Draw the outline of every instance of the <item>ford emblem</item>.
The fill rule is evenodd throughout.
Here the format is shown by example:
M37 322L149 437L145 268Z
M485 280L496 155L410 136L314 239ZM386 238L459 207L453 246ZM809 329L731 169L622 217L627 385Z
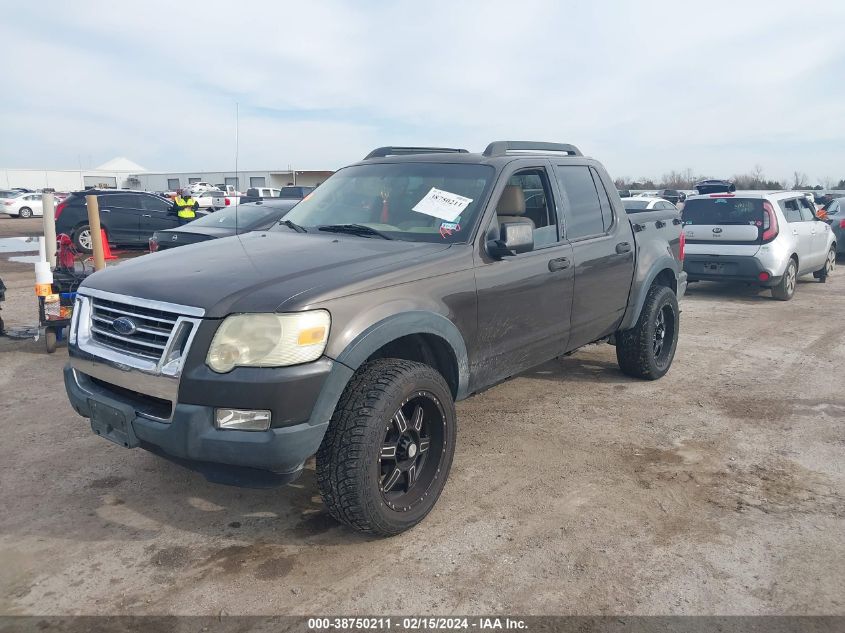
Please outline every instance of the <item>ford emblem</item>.
M715 235L716 234L722 233L723 228L717 227L715 228L713 228L712 231Z
M112 322L113 329L120 334L128 336L134 334L137 330L137 325L133 320L127 317L119 317Z

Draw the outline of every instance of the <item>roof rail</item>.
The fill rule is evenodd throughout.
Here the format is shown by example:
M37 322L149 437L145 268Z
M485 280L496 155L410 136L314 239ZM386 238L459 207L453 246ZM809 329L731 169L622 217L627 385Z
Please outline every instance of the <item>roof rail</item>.
M368 154L364 159L365 160L390 156L407 155L437 153L468 153L467 149L430 147L409 147L387 146L375 149Z
M539 152L543 153L548 152L565 153L575 156L582 156L581 152L575 145L558 143L523 141L497 141L489 144L483 154L488 157L495 156L503 156L510 152Z

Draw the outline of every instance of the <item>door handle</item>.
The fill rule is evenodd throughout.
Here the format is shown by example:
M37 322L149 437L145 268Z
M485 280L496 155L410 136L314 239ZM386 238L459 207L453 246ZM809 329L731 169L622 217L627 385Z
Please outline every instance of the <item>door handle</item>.
M548 262L549 271L553 272L563 270L569 268L570 262L567 257L562 257L560 258L553 259Z
M142 217L153 217L149 214L142 214L141 218Z
M615 249L617 254L622 254L627 253L632 251L630 243L626 242L621 242L616 245Z
M101 209L101 212L106 213L111 213L111 210L109 209Z

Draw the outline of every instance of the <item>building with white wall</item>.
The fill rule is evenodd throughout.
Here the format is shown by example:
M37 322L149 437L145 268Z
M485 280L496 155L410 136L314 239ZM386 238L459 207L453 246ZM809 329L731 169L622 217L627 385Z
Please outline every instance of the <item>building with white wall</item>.
M128 159L121 157L107 162L94 169L80 170L0 169L0 188L22 187L35 190L48 189L59 191L74 191L91 187L110 188L121 188L150 191L172 191L186 187L195 182L207 182L217 185L232 185L241 192L251 187L267 187L280 188L289 184L305 186L316 186L326 180L334 172L329 170L295 170L223 171L152 172Z
M148 191L172 191L186 187L196 182L207 182L213 185L232 185L240 192L252 187L265 187L280 188L290 184L305 186L316 186L326 180L333 172L325 171L284 170L242 171L236 172L232 171L156 172L141 172L131 175L134 183L132 188Z

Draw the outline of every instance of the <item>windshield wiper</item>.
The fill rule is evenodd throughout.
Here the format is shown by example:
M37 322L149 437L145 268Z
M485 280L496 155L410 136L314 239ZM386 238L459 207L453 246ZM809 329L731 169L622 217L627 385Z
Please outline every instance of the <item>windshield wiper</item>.
M280 220L279 224L283 225L293 230L298 233L307 233L307 230L303 227L297 224L290 220Z
M321 231L340 233L347 233L367 237L373 236L380 237L387 240L392 240L393 238L386 234L371 227L361 224L335 224L331 225L324 225L317 228Z

